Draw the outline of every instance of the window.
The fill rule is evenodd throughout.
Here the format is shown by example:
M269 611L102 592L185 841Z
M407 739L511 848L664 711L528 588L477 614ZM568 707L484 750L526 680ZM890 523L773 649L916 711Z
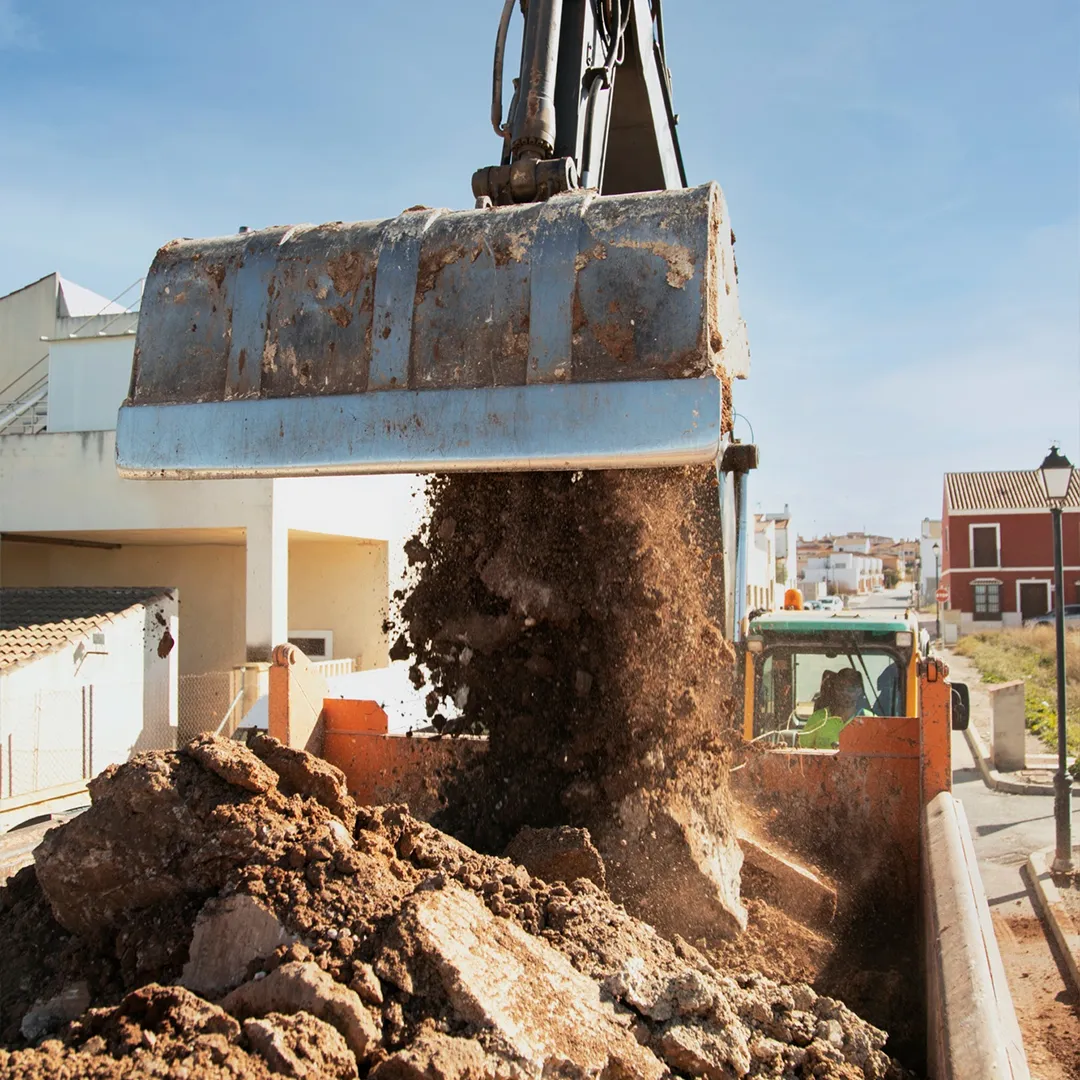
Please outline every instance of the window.
M290 630L288 634L288 642L299 649L310 659L314 661L328 660L333 658L333 632L328 630Z
M1001 585L996 582L975 582L973 586L974 594L974 620L999 620L1001 616L1001 605L1000 601Z
M773 647L757 666L754 730L755 737L774 732L776 741L795 745L798 734L819 704L823 683L827 677L849 667L856 668L864 685L858 708L880 716L903 716L905 708L905 669L898 657L881 649L863 648L861 652L848 655Z
M999 532L997 524L996 525L971 526L971 567L996 567L1000 566L999 551Z

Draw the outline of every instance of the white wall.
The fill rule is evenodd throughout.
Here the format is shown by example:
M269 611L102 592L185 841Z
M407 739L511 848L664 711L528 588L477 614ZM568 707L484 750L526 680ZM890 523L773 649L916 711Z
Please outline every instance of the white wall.
M133 752L175 747L178 642L179 632L175 597L169 595L130 609L105 622L98 632L104 635L104 644L95 644L92 632L54 652L0 673L0 746L4 755L0 794L5 799L90 778L110 764L124 762ZM161 644L167 630L175 642L168 652Z
M81 337L49 343L49 381L48 428L50 432L65 432L115 430L117 412L127 393L130 379L135 339L133 335L104 337Z
M0 389L6 386L48 353L48 346L40 338L53 336L56 316L56 275L50 275L42 280L0 299ZM46 364L41 364L34 374L45 374ZM1 394L0 401L9 400L10 394ZM16 391L26 388L17 386Z
M936 543L941 544L941 520L923 519L919 544L920 574L920 592L924 600L928 599L937 586L937 580L935 576L935 557L932 546Z
M243 527L271 502L272 482L268 480L188 481L120 480L115 468L115 431L0 436L0 531L69 531Z

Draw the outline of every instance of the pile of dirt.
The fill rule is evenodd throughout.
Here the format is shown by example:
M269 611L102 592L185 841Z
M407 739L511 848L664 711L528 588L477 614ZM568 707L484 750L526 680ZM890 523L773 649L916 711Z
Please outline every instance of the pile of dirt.
M399 606L395 658L412 657L416 684L430 683L429 708L435 727L446 732L486 733L491 743L483 761L446 791L448 807L437 823L479 850L498 853L522 826L589 828L603 856L613 895L662 928L694 936L738 932L746 923L738 892L739 853L731 818L728 740L733 701L734 654L723 636L723 550L715 470L704 468L571 473L473 474L434 478L428 488L430 516L407 549L417 578ZM667 926L673 891L683 896L679 926ZM698 869L711 866L711 896L699 890Z
M358 808L348 796L340 772L263 736L251 748L205 736L182 751L145 753L93 780L91 809L48 835L34 858L0 893L0 936L6 945L0 1007L0 1074L16 1077L355 1077L397 1078L754 1076L901 1077L906 1074L882 1051L886 1035L804 984L783 985L754 973L724 971L682 939L668 940L618 906L592 881L548 882L506 859L479 854L398 807ZM583 834L559 833L545 843L535 832L519 841L555 874L557 865L594 865Z

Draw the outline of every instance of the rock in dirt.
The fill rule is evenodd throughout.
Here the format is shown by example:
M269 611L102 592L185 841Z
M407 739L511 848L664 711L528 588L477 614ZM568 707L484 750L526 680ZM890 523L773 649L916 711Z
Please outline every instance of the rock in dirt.
M354 1080L358 1075L355 1058L341 1034L332 1026L306 1012L300 1012L293 1015L272 1013L261 1019L249 1019L244 1022L243 1031L253 1050L263 1058L274 1073L300 1080Z
M63 991L47 1001L36 1005L27 1012L21 1021L20 1030L23 1037L29 1041L34 1042L68 1022L77 1019L89 1006L91 1001L88 985L84 979L65 987Z
M558 1075L583 1079L592 1076L659 1078L665 1072L655 1055L639 1045L630 1029L632 1015L602 999L599 985L580 973L553 948L508 920L494 917L478 898L462 889L450 886L420 893L407 900L385 947L403 957L411 988L437 981L458 1019L483 1035L488 1046L520 1067L526 1075Z
M276 773L280 789L286 794L297 794L315 799L343 822L350 831L355 823L355 810L353 801L349 796L344 774L340 769L326 761L302 750L290 748L271 736L256 731L249 739L248 746L260 760Z
M74 933L87 936L114 926L122 914L200 891L212 895L251 850L255 825L228 810L245 802L248 795L257 794L271 807L281 810L286 800L275 791L277 776L244 747L226 739L199 739L195 754L140 754L123 766L111 766L88 784L93 807L64 827L50 831L35 852L35 872L59 922ZM266 785L257 793L250 785L260 776ZM242 781L238 785L224 778L223 772ZM192 791L193 799L181 797L184 790Z
M218 997L244 981L251 961L271 955L280 946L290 943L293 939L278 919L263 903L246 894L235 894L221 899L213 898L204 905L196 920L187 962L180 977L181 985L206 997Z
M604 863L587 830L565 826L547 829L535 829L525 825L515 836L503 853L506 858L525 867L530 873L549 883L574 881L583 878L590 880L600 888L605 888L606 878Z
M357 1060L363 1062L370 1057L382 1040L381 1030L355 992L337 982L314 963L293 962L281 966L262 979L246 983L223 999L222 1006L228 1013L240 1019L263 1016L273 1012L287 1013L306 1012L330 1024L339 1031Z
M263 764L258 757L246 752L239 743L217 737L211 734L196 736L185 748L185 753L205 768L219 776L227 783L252 792L265 793L277 787L278 778L274 770Z
M505 1064L486 1052L476 1040L446 1035L431 1028L420 1031L417 1037L408 1047L393 1054L374 1069L371 1074L372 1080L490 1080L501 1075L505 1069Z

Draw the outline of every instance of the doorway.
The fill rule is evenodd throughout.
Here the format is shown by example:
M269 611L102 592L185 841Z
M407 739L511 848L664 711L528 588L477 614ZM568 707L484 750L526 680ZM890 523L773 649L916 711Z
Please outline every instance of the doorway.
M1022 622L1048 613L1050 609L1050 582L1046 580L1018 581L1018 597L1020 613Z

